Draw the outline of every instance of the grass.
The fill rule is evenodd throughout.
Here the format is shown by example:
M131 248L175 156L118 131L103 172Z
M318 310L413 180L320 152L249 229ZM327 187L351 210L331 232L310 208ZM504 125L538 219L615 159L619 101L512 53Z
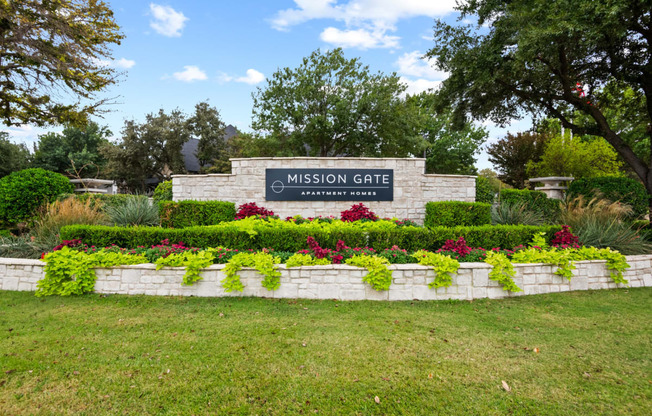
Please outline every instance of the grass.
M93 295L71 298L35 298L32 293L0 292L0 414L77 414L81 415L132 414L190 415L195 414L286 414L497 415L583 415L652 414L652 288L566 293L472 302L348 302L238 298L216 299ZM512 392L500 387L505 380Z

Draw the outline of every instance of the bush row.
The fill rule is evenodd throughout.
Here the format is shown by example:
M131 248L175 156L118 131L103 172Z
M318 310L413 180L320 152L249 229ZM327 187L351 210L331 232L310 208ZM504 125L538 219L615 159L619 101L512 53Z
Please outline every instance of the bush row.
M214 225L228 221L233 221L236 213L235 204L231 202L217 201L196 201L188 200L176 202L166 201L160 202L159 211L162 227L181 228L195 226Z
M475 226L491 224L491 204L476 202L446 201L440 202L428 202L426 205L426 211L424 225L427 227L444 226L443 227L468 226Z
M533 211L540 212L547 222L555 222L558 218L561 212L561 205L559 200L548 198L544 192L527 190L507 189L500 190L500 199L501 203L512 204L524 204L528 210Z
M574 181L569 185L568 196L573 197L579 195L583 195L589 198L596 196L600 196L612 201L618 201L631 206L635 217L643 216L649 212L649 196L646 191L644 186L637 180L625 177L599 177L595 178L581 178Z
M170 229L155 227L112 227L102 226L72 225L61 228L61 240L71 240L80 239L86 244L99 247L114 245L131 248L155 245L166 239L172 242L182 242L186 245L203 248L220 246L240 250L270 248L279 251L287 251L294 252L308 248L307 237L313 236L321 246L327 248L335 248L339 239L352 247L371 247L377 250L383 250L396 245L409 251L416 251L421 249L436 250L442 247L447 240L463 237L469 246L489 248L497 247L510 248L530 243L534 235L540 232L545 232L547 238L551 238L555 232L561 230L561 226L506 226L444 227L423 228L419 227L403 227L367 230L355 227L334 229L320 228L285 227L281 229L272 227L255 227L255 235L235 226L211 226Z

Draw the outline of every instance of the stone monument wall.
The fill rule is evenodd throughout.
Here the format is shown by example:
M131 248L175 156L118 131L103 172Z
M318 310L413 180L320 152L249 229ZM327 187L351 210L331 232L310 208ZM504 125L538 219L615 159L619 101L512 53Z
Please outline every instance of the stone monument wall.
M475 176L425 174L425 159L405 158L297 158L265 158L231 159L232 167L232 174L184 175L173 175L173 200L218 200L234 202L237 206L244 203L253 202L272 210L283 219L288 216L301 215L305 217L326 216L330 215L339 217L341 211L348 209L355 203L362 202L381 217L407 218L422 224L425 217L425 204L430 201L446 201L451 200L475 202ZM294 201L266 201L266 169L389 169L393 170L393 201L334 201L330 200Z

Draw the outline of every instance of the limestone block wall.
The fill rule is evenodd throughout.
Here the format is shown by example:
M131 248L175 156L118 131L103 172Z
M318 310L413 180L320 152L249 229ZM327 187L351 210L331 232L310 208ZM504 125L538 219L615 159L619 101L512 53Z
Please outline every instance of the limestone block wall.
M97 293L216 297L237 296L250 296L276 298L334 299L345 300L427 300L497 298L578 290L610 289L623 286L614 283L604 261L584 261L575 263L574 277L570 281L554 274L556 266L541 264L517 264L515 283L524 291L516 293L507 292L496 282L489 279L490 266L484 263L462 263L457 275L453 277L453 284L448 288L430 289L427 285L432 282L435 276L431 268L414 264L389 266L393 273L393 281L389 291L376 291L361 280L366 270L346 265L333 265L291 268L280 265L281 277L281 287L275 291L269 291L261 286L262 277L253 269L243 269L240 275L245 288L244 292L225 292L220 282L224 277L223 271L224 265L214 265L202 270L203 280L191 286L182 286L183 268L167 268L157 271L154 264L122 266L109 269L96 269L97 280L95 288ZM28 260L0 258L0 290L34 291L38 280L43 277L43 263L37 260ZM652 287L652 255L626 257L631 267L623 275L629 282L629 287Z
M475 202L475 176L425 174L425 159L401 158L265 158L231 159L232 174L186 175L173 175L173 200L220 200L233 202L237 205L249 202L255 202L273 211L282 218L289 216L300 215L305 217L326 216L339 216L341 211L348 209L357 201L265 201L265 168L304 168L377 169L394 169L394 201L365 201L365 205L381 217L407 218L422 224L425 218L425 204L430 201L441 201L454 200Z

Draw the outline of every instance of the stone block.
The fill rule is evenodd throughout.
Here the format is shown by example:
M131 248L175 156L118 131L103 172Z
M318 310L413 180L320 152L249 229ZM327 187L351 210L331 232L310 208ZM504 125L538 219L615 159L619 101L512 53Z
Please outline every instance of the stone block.
M363 289L349 289L345 290L341 290L340 293L340 300L364 300L365 298L365 290Z
M17 277L11 277L5 276L2 280L2 290L18 290L19 280Z
M583 277L573 277L575 278L571 278L570 285L570 290L588 290L588 279Z
M412 287L404 288L398 288L390 287L388 294L388 299L392 301L393 300L401 301L404 300L413 300L413 292Z
M475 287L484 287L489 285L489 269L473 269L472 273L473 285Z
M370 287L371 286L366 286L365 289L365 299L370 300L387 300L389 299L389 295L388 291L377 291Z
M479 299L488 297L487 287L474 287L470 290L472 290L472 298L475 299Z

